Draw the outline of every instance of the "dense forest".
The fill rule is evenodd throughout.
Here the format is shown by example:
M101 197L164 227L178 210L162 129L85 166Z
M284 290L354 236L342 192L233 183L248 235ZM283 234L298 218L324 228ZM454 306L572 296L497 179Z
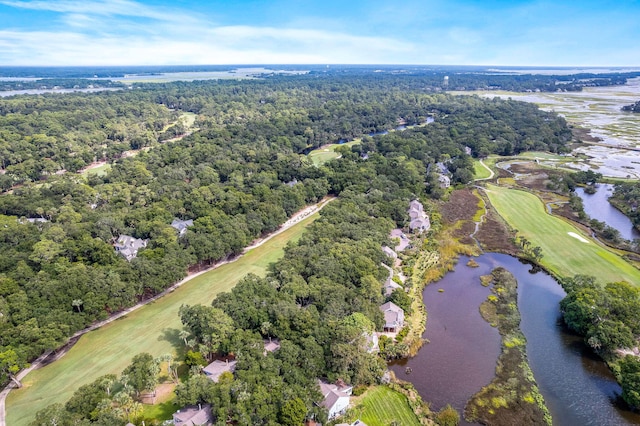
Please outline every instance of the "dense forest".
M206 265L238 253L254 239L279 227L292 213L330 193L343 197L384 225L377 229L367 222L367 231L343 228L355 212L336 221L335 237L325 249L340 253L365 253L373 260L391 224L406 222L406 201L413 196L441 196L434 163L446 163L454 183L467 183L472 175L471 155L540 149L561 152L571 135L563 119L524 103L423 93L407 89L395 80L306 80L173 84L131 92L78 95L20 97L2 100L2 108L30 124L13 126L9 133L25 141L24 151L32 153L34 126L49 131L66 127L65 120L76 120L79 135L83 126L122 120L157 122L156 129L173 118L174 110L197 112L200 131L175 142L166 143L134 157L119 159L107 175L50 174L45 182L27 182L0 197L0 251L0 370L3 380L38 355L65 342L70 335L94 321L159 292L184 276L189 265ZM294 288L288 300L293 315L297 305L309 305L305 312L331 313L331 318L344 318L358 311L376 325L378 312L374 307L381 295L367 293L383 276L378 265L341 256L323 261L332 266L331 275L317 276L317 265L293 265L302 279L281 282ZM302 154L308 147L397 125L399 118L408 123L424 123L429 115L435 122L405 131L363 139L362 145L344 149L342 158L315 168ZM113 245L121 234L149 241L130 262L115 252ZM274 325L273 335L300 344L303 332L266 314L265 319ZM358 369L333 364L318 373L333 377L341 376L358 383ZM195 221L181 238L170 224L176 218ZM349 303L318 298L328 285L339 285L330 294L342 294ZM257 324L229 313L236 325L255 334ZM235 295L216 301L217 308L226 312ZM63 155L54 136L48 136L52 155ZM32 154L34 162L47 160L49 154L38 151ZM25 118L46 111L47 121ZM329 208L326 221L343 209ZM303 321L321 321L315 313ZM120 123L127 131L138 126ZM362 303L350 302L359 293ZM275 268L273 277L282 278Z
M474 107L482 101L463 103L445 95L428 95L420 80L409 76L390 75L376 79L360 76L338 78L301 76L246 82L219 81L181 82L147 85L135 90L93 94L48 95L0 99L0 189L8 190L18 184L45 179L65 171L74 172L97 160L111 161L120 157L126 151L153 146L176 135L175 126L180 111L199 114L197 125L208 131L227 132L238 138L262 138L288 152L301 153L325 144L395 128L399 123L418 124L428 116L441 117L443 127L451 124L445 116L465 114L467 119L460 125L474 127ZM551 151L558 152L560 145L552 140L563 123L542 113L533 114L534 106L496 101L494 111L484 111L488 121L477 128L453 128L451 137L460 141L460 132L466 132L467 145L472 146L480 157L492 151L491 145L498 144L500 153L516 153L542 143L551 145ZM546 120L554 121L548 131L539 137L531 130ZM507 110L524 120L509 119L512 134L499 122L505 119ZM522 141L523 131L531 139ZM496 139L496 132L502 132L500 139ZM561 143L568 137L562 134Z
M608 283L603 287L591 277L579 275L561 282L567 294L560 304L565 324L584 338L586 344L603 357L608 362L622 387L622 397L632 407L640 407L640 360L635 356L629 355L619 359L619 351L636 347L637 338L640 334L640 292L638 288L628 283Z
M614 194L608 199L612 204L630 218L635 228L640 229L640 211L638 211L638 207L640 204L640 185L636 182L623 182L625 183L616 184L614 188Z
M638 101L633 104L624 106L622 107L622 111L632 112L636 113L640 113L640 101Z

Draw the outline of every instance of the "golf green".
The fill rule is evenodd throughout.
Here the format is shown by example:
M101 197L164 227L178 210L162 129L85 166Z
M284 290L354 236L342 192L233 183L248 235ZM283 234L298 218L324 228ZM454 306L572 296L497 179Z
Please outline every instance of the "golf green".
M603 284L608 282L625 281L635 285L640 284L640 271L621 257L599 244L566 221L548 214L541 200L534 195L526 192L488 184L486 191L490 201L500 215L522 236L531 242L532 247L539 246L544 254L541 262L545 268L560 276L572 276L578 274L592 275Z

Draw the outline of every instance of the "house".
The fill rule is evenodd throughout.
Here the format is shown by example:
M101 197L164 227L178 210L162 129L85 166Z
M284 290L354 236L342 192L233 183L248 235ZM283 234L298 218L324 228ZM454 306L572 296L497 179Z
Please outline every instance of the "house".
M274 352L281 348L280 341L277 339L271 339L271 338L267 340L264 340L264 353L265 357L268 352Z
M46 219L42 218L27 218L26 221L30 223L36 224L37 223L45 223L50 222Z
M181 237L186 234L187 228L191 226L193 226L193 220L184 220L174 219L171 224L171 226L175 228L178 232L180 237Z
M417 200L412 200L409 207L408 212L410 219L409 228L413 231L420 233L428 231L430 228L430 221L428 215L424 212L423 205Z
M204 374L213 381L216 382L220 379L219 378L223 373L228 372L233 373L235 370L237 361L233 360L229 360L223 361L219 360L215 360L203 369Z
M285 183L285 185L292 188L293 187L297 184L299 183L295 177L294 179L290 181Z
M139 250L146 247L148 243L148 240L138 239L131 236L125 235L120 235L114 245L115 250L129 261L136 257Z
M389 296L396 288L402 288L402 286L393 281L394 272L392 268L388 266L383 263L381 263L382 266L389 271L389 274L383 286L385 296Z
M382 312L383 312L385 321L384 328L384 332L398 332L404 325L404 310L392 302L387 302L379 307Z
M383 246L382 249L383 252L389 257L393 259L397 259L398 256L396 252L392 249L386 246Z
M444 189L450 187L450 177L444 174L441 174L438 176L439 186Z
M321 393L324 399L320 405L328 410L328 418L331 420L345 413L349 406L351 396L353 388L343 383L331 384L318 380L318 385L319 383Z
M184 407L173 414L173 425L178 426L209 426L213 424L213 416L210 404Z
M403 287L391 279L387 279L387 280L384 285L383 290L384 288L384 294L386 297L390 296L393 292L394 290L398 289L402 289Z

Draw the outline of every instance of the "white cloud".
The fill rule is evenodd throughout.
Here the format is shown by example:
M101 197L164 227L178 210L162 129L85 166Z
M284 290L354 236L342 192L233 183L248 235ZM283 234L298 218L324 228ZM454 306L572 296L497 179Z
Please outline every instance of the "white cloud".
M51 1L37 0L31 1L9 0L0 0L0 4L17 8L65 13L91 15L140 17L164 21L172 21L178 19L190 19L190 15L185 14L177 10L162 8L153 8L134 1L126 0L108 0L104 1L86 0L63 0Z
M63 32L37 31L33 32L0 30L0 62L9 65L71 65L164 64L292 63L360 63L401 62L401 58L411 51L412 47L387 38L365 37L314 30L279 29L267 27L230 26L207 29L201 28L184 29L178 32L140 36L109 34L95 35L69 31ZM191 36L187 38L182 33L188 31Z

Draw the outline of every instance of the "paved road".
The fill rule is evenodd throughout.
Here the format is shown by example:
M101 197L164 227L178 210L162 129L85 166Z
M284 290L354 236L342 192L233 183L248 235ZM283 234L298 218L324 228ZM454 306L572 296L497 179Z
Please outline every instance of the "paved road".
M102 321L95 323L88 327L75 333L69 340L69 342L75 342L80 336L112 322L140 308L145 305L154 301L167 294L172 292L179 287L198 276L217 268L225 264L231 263L237 260L250 250L258 247L277 235L283 232L314 213L320 210L336 197L327 197L318 203L307 207L296 213L289 219L276 231L261 239L257 240L251 245L245 248L242 254L234 258L221 261L202 271L192 274L153 297L143 301L123 311L117 313ZM39 357L27 368L22 370L17 374L16 378L20 381L30 372L63 357L74 344L65 344L60 348L46 352ZM0 393L0 426L6 426L6 417L5 400L11 390L18 386L12 381ZM47 359L53 354L53 358Z

